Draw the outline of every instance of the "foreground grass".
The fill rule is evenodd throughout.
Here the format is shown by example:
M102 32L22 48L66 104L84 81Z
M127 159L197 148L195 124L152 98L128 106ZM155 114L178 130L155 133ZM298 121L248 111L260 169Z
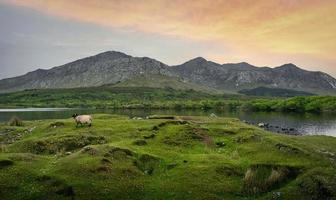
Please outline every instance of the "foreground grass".
M177 117L164 119L160 117L148 119L131 119L122 116L104 115L94 115L94 126L76 128L72 119L33 121L25 122L23 127L12 127L2 124L0 128L1 151L0 156L0 199L197 199L336 199L336 138L324 136L306 136L298 137L273 134L245 124L236 119L201 117Z

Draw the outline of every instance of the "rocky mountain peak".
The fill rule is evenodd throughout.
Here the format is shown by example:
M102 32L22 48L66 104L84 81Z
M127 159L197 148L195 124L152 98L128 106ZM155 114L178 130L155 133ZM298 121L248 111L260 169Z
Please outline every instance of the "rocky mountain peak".
M201 57L197 57L193 59L192 59L185 63L194 64L199 63L203 63L208 62L205 58Z
M285 64L275 68L275 69L288 70L303 70L294 64L292 63L288 63L286 64Z
M95 56L95 57L100 58L104 58L113 60L115 59L124 58L128 58L133 56L130 56L124 53L116 51L107 51L96 55Z
M304 70L291 63L285 64L276 68L262 67L257 67L245 62L237 63L219 64L205 59L201 57L197 57L180 65L173 66L169 66L154 59L146 57L133 57L121 52L113 51L108 51L93 56L84 58L70 63L47 70L36 70L25 75L9 79L0 80L0 93L16 91L27 89L52 88L64 88L85 87L98 86L117 83L132 79L137 76L142 75L160 75L178 79L203 88L209 88L221 91L226 91L235 92L244 89L249 89L262 86L267 87L273 87L304 91L320 94L336 94L336 79L324 73Z

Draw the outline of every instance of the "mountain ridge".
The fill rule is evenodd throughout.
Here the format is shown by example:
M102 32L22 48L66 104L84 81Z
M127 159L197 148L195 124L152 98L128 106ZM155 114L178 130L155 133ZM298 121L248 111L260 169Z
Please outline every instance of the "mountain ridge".
M29 89L58 88L69 88L99 86L109 84L114 84L129 80L140 75L160 75L167 76L192 85L198 85L202 88L209 88L215 90L237 92L243 89L250 89L260 87L266 87L283 88L322 94L336 94L336 79L329 75L323 72L313 72L302 69L291 63L284 64L274 68L266 67L258 67L245 62L220 64L206 59L202 57L197 57L178 65L169 66L157 60L147 57L134 57L118 51L108 51L87 57L59 66L54 67L50 69L38 69L20 76L0 80L0 93L11 92ZM155 82L155 78L150 78Z

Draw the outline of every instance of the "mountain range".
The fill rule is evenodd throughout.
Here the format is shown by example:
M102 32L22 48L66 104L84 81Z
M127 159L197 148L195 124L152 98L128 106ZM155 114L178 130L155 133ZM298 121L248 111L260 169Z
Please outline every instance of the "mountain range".
M143 86L154 87L170 87L178 89L192 89L205 91L228 92L236 93L241 90L261 87L276 88L281 88L309 92L319 94L336 94L336 79L326 73L307 71L300 68L293 64L285 64L275 68L265 67L256 67L245 62L239 63L218 64L200 57L195 58L180 65L170 66L151 58L145 57L135 57L119 52L113 51L109 51L88 57L60 66L47 70L39 69L17 77L0 80L0 93L19 91L29 89L64 88L89 87L107 85L129 87Z

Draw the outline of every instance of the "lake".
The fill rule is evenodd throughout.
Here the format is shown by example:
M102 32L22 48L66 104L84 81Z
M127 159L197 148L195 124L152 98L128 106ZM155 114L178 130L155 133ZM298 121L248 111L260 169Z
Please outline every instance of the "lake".
M161 110L125 109L110 110L90 109L77 109L55 108L27 108L23 109L0 109L0 122L7 122L11 117L16 116L24 120L54 119L70 118L74 113L83 114L89 114L102 113L124 115L131 117L145 117L149 115L177 115L192 116L190 115L199 116L210 116L213 112L216 116L237 118L253 124L264 123L270 124L273 127L278 127L293 128L297 133L308 135L325 135L336 136L336 115L326 114L322 115L312 114L280 113L251 112L226 112L211 110L206 111L200 110Z

